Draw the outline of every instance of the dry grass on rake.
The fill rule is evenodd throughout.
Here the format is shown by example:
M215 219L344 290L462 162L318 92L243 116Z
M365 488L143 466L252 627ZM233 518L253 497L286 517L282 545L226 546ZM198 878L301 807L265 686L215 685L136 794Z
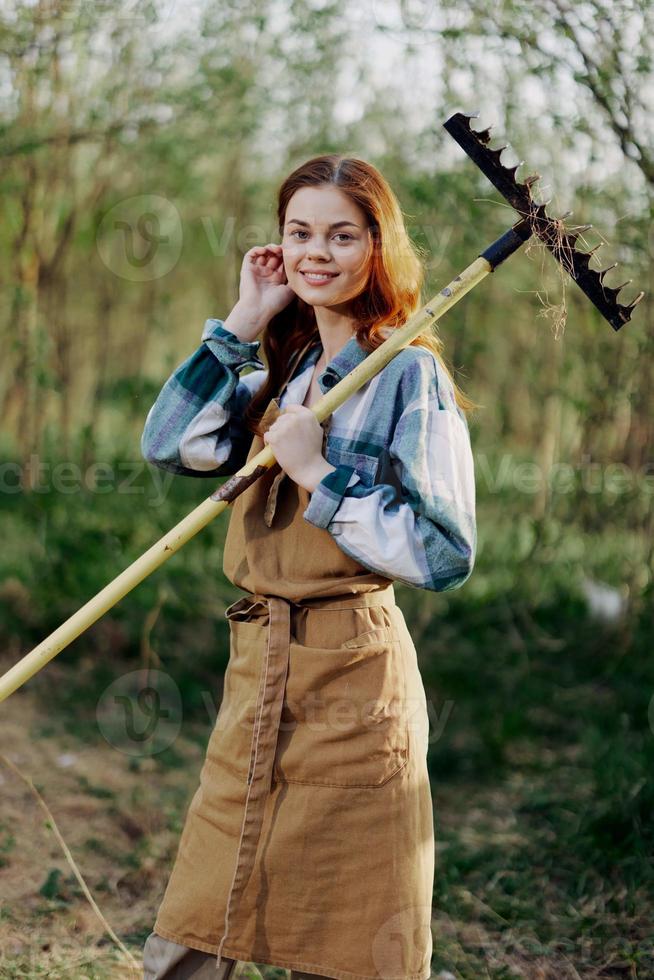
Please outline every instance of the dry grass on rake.
M552 219L552 227L556 242L553 255L542 241L534 237L529 240L524 250L524 254L531 258L534 252L541 260L540 268L541 280L544 284L535 294L542 307L537 315L548 322L555 339L559 339L563 335L567 322L568 311L567 298L568 287L576 288L570 273L572 269L572 250L566 240L566 235L578 234L577 251L579 245L583 246L583 251L592 254L597 253L598 249L608 243L606 238L600 234L600 242L591 247L582 234L590 225L566 227L563 219ZM551 299L549 290L545 284L550 271L556 273L558 298ZM552 257L556 268L552 270Z

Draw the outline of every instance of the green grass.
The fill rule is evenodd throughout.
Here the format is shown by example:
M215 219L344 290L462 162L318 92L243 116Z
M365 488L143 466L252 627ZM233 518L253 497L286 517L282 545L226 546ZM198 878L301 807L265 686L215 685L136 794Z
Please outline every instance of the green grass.
M435 807L437 867L434 901L434 973L449 971L462 980L483 978L654 977L652 914L654 891L654 749L652 696L654 692L652 585L642 568L652 545L639 530L643 500L574 494L553 498L546 519L532 517L532 498L507 489L493 494L481 488L478 497L479 552L473 576L460 591L438 594L396 586L396 593L415 642L432 718L429 764ZM204 696L209 689L216 705L229 650L223 611L238 593L222 576L222 546L227 521L219 518L27 683L44 699L43 735L63 727L69 736L87 742L102 738L95 715L99 697L116 677L141 665L145 654L178 684L183 706L182 733L188 744L206 745L211 723ZM158 506L137 505L129 494L15 495L3 498L0 531L6 543L0 557L0 618L3 648L27 652L209 493L212 481L176 479ZM631 611L627 620L610 625L590 618L580 586L584 575L631 589ZM179 834L192 782L162 789L160 805L171 834ZM146 764L183 777L187 759L176 741L151 759L131 758L125 764L135 773ZM112 800L100 779L80 787L80 792ZM15 847L7 828L0 827L0 860ZM144 939L142 923L135 923L135 932L123 938L137 950ZM98 853L105 845L89 829L85 848ZM7 977L45 976L15 966ZM148 852L147 838L135 848L137 865ZM104 976L91 965L83 976ZM159 855L163 875L169 857ZM44 883L58 894L59 882Z

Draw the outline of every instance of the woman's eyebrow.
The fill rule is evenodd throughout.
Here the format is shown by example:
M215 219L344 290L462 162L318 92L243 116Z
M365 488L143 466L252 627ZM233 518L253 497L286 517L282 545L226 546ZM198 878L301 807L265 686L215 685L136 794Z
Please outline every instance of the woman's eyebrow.
M348 221L341 221L333 223L328 227L331 229L350 225L354 227L359 228L360 226L354 222ZM287 224L295 223L306 227L310 226L308 222L298 219L289 219Z

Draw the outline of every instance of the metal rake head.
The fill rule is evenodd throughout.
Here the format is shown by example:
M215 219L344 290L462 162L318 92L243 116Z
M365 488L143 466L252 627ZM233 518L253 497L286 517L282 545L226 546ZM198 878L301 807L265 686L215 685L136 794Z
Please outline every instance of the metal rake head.
M478 113L467 114L455 113L443 125L511 205L528 221L532 231L545 245L616 331L629 321L634 308L644 296L642 290L630 304L622 305L617 302L617 295L623 287L633 280L629 280L616 287L605 286L603 280L607 273L617 266L617 262L602 270L589 269L590 258L601 246L602 242L587 252L581 252L576 247L577 238L592 225L583 226L572 233L566 233L562 220L547 216L546 207L550 202L535 203L530 188L541 178L537 174L528 176L522 183L516 180L515 174L521 162L508 168L501 163L501 154L507 145L494 149L490 147L490 127L482 131L473 131L469 121L479 117Z

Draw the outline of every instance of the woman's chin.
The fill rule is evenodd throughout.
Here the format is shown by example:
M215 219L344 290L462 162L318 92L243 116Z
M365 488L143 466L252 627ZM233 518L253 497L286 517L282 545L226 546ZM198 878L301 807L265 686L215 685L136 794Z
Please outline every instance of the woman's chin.
M298 286L297 293L303 300L313 306L332 306L344 302L348 297L347 291L341 288L337 289L329 286L314 287Z

